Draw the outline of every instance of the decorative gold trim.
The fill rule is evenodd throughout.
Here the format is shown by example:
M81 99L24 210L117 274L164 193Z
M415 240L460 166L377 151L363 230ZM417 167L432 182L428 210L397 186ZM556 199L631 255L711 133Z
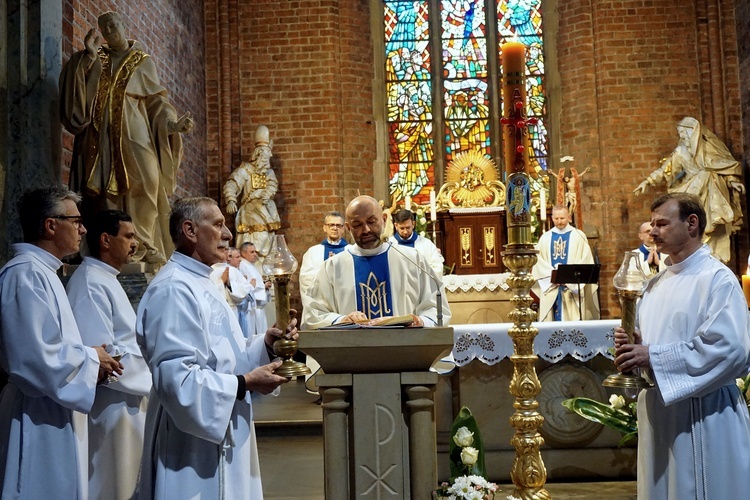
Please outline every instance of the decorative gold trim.
M461 250L460 267L472 267L473 263L472 254L472 227L460 227L459 229Z
M502 206L505 202L505 185L499 181L499 174L497 168L492 159L475 150L461 153L454 158L446 168L445 175L446 182L440 189L436 198L438 207L442 209L461 207L471 207Z
M275 231L281 228L281 224L277 222L271 222L273 223L252 225L238 224L236 228L236 232L243 234L258 232L268 232Z
M124 60L113 77L111 58L107 49L101 46L98 52L102 67L96 95L93 106L91 135L93 148L90 153L91 167L86 183L87 189L95 194L99 194L101 190L96 181L99 168L99 144L101 132L99 128L102 121L104 105L108 107L109 136L111 149L110 156L111 165L106 186L107 193L115 196L121 194L129 189L129 180L122 156L122 141L123 105L126 87L136 68L149 56L140 49L132 49L126 56Z
M495 227L491 226L483 226L483 241L484 247L483 251L484 261L484 266L489 267L497 266L496 245L496 238Z

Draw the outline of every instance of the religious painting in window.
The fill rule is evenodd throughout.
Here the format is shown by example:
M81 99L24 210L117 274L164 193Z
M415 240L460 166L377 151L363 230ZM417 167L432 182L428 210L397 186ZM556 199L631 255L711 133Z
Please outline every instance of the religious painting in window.
M537 118L537 124L529 128L532 150L530 156L531 167L537 170L547 168L548 148L548 140L546 124L547 110L546 105L544 56L543 52L541 0L502 0L497 3L498 53L502 59L501 47L507 40L514 39L524 44L527 48L527 116Z
M525 44L527 49L527 116L538 118L538 123L529 129L532 149L530 159L534 170L546 169L548 156L547 107L542 31L541 0L384 0L385 80L389 153L390 196L397 201L409 195L414 203L423 205L428 202L430 190L437 188L434 168L435 154L440 155L441 164L447 164L459 154L472 151L495 158L502 149L502 144L493 144L492 137L501 137L499 120L503 112L494 117L490 111L493 107L492 96L500 96L499 88L503 75L491 73L490 68L495 66L500 73L501 47L506 40L513 38ZM431 53L432 38L439 38L441 54ZM440 109L433 111L433 97L439 100ZM488 64L488 51L494 59L495 65ZM488 4L497 8L495 12L487 12ZM490 49L488 40L498 44L495 49Z
M484 0L440 0L441 29L443 102L445 143L445 163L447 164L462 152L477 151L491 156L490 143L490 129L486 27L486 12Z
M387 120L389 136L389 147L390 193L393 199L401 199L408 195L418 204L426 204L429 200L429 190L434 184L434 165L431 62L428 1L385 1L386 88Z

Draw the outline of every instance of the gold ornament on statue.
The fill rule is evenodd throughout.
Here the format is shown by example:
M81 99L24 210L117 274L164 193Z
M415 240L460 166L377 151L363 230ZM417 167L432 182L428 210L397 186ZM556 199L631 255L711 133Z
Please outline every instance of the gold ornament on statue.
M276 326L285 333L290 320L290 300L288 286L291 276L297 269L298 263L288 248L283 235L276 234L272 249L263 262L263 272L273 283L276 301ZM274 372L278 375L289 378L302 375L310 374L311 370L304 364L293 360L293 356L297 353L298 342L294 340L282 338L275 341L273 345L274 353L283 359L283 364Z
M640 265L641 258L639 250L626 252L622 263L613 280L616 289L620 298L622 313L621 327L625 330L628 337L628 343L634 343L636 305L637 299L643 294L648 280ZM639 389L649 386L648 382L640 376L630 372L609 375L602 384L607 387L620 388L632 388Z
M505 202L505 186L499 179L497 167L491 159L477 150L459 153L446 168L445 177L446 183L440 188L437 198L437 204L442 208L450 208L463 207L468 208L502 206Z

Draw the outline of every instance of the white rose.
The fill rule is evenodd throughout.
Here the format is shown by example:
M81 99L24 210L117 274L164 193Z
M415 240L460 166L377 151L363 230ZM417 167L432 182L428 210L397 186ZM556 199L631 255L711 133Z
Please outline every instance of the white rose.
M626 404L626 402L623 396L619 395L611 395L609 401L610 405L614 408L619 409L623 408Z
M462 448L461 453L461 457L462 463L468 466L474 465L478 459L479 450L469 446Z
M459 428L453 438L454 443L458 446L461 447L471 446L473 443L473 432L470 432L466 426Z
M427 224L427 219L425 217L421 217L419 220L420 225L424 225Z

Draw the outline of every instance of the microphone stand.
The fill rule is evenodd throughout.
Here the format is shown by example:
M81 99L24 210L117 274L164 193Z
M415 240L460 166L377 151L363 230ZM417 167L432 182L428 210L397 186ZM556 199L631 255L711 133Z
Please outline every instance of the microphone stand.
M435 276L434 276L431 267L429 271L424 268L418 263L414 261L405 254L396 248L398 247L389 240L385 240L392 250L393 249L408 261L425 274L435 283L437 291L436 293L437 309L437 327L443 327L443 314L442 299L441 284Z

